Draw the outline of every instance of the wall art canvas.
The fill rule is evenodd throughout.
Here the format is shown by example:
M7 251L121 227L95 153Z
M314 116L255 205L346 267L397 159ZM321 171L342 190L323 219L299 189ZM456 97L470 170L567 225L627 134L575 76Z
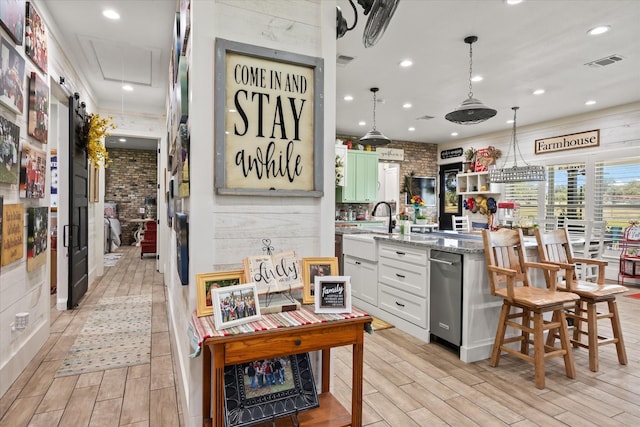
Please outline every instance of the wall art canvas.
M47 37L47 29L45 23L41 18L34 6L32 2L26 2L25 45L25 53L43 73L47 73L48 56Z
M51 183L50 204L52 212L56 212L58 207L58 185L59 177L58 179L57 157L57 150L53 149L50 154L50 177Z
M259 320L261 316L258 296L255 283L249 283L224 287L220 287L211 289L212 301L215 327L219 330Z
M22 45L23 41L25 17L25 0L0 0L0 23L17 45Z
M24 204L7 204L3 205L2 230L2 253L1 260L2 266L10 264L20 259L24 256Z
M7 40L3 38L0 47L0 102L16 114L23 114L25 99L24 93L25 89L24 85L25 75L25 60L20 54Z
M175 225L177 252L177 269L182 285L188 285L189 281L189 274L188 270L189 262L189 245L188 239L189 235L188 224L188 218L187 214L180 212L176 212L174 224Z
M189 153L190 137L188 127L186 124L180 124L177 141L178 141L176 148L177 167L178 196L181 198L189 197L190 192L189 169Z
M225 426L230 427L244 427L264 423L271 425L272 420L301 412L310 409L318 407L319 403L312 368L308 352L295 355L259 360L242 364L225 366Z
M19 145L20 127L5 118L0 116L0 183L17 184L20 169L19 161Z
M28 126L28 134L42 143L46 144L48 140L49 102L49 87L34 71L31 74L29 89L29 103Z
M215 189L218 194L244 195L321 197L323 193L323 59L249 45L227 40L216 39L215 112Z
M44 198L46 193L46 185L45 181L46 175L46 152L28 144L23 143L21 155L19 194L20 198Z
M30 272L45 265L47 260L48 234L48 207L32 207L28 209L27 240L27 271Z

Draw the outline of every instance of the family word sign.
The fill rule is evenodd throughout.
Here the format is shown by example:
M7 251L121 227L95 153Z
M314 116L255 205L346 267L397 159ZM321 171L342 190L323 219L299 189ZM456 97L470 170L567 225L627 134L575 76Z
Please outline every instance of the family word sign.
M215 119L216 137L216 190L219 194L302 195L320 196L322 192L322 112L322 58L315 58L218 39L216 43L216 115Z
M24 254L24 204L8 204L3 206L2 231L2 267L22 258Z
M540 154L559 151L599 146L599 130L592 130L585 132L565 135L543 139L535 140L535 153Z

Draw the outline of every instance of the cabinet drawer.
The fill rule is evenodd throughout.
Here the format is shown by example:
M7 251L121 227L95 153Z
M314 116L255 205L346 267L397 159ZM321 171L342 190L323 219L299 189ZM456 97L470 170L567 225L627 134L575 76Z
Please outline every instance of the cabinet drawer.
M370 237L365 237L356 234L352 235L343 235L343 254L352 256L371 261L377 261L377 241Z
M396 316L423 328L427 328L428 311L426 298L417 298L413 295L381 283L379 286L379 292L378 299L380 308Z
M352 298L357 298L377 307L378 298L378 294L377 290L378 284L377 263L372 262L356 258L349 256L345 256L344 261L344 275L351 277L350 281L351 285L351 292Z
M428 297L427 274L427 267L408 263L401 262L391 259L385 258L381 258L378 266L379 276L379 281L388 285L424 298Z
M381 242L379 250L380 256L381 257L393 259L400 261L408 262L420 265L426 265L428 257L427 256L428 251L426 249L422 249L401 245L393 245Z

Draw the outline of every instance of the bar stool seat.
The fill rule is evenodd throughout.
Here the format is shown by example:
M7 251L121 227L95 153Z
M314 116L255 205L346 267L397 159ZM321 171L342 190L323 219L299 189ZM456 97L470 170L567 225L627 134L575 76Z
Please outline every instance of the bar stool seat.
M616 294L626 292L627 288L621 285L605 283L604 269L608 263L600 260L574 257L568 234L566 229L559 229L545 234L536 229L536 235L540 260L560 267L564 272L564 280L560 281L558 285L559 290L577 294L580 298L566 313L567 318L572 319L574 324L573 337L571 341L574 347L580 347L588 349L589 355L589 369L596 373L599 369L598 348L603 345L615 343L619 364L627 365L627 358L616 301ZM598 271L596 282L576 279L576 263L586 264L597 267ZM611 321L612 337L601 336L598 330L598 320L608 319ZM606 303L607 311L599 313L596 306L600 303ZM558 336L554 334L548 336L547 344L551 344ZM587 336L587 342L582 341Z
M527 262L524 252L522 229L513 230L503 229L496 232L486 230L482 231L487 266L492 294L503 298L502 306L490 362L493 367L498 367L502 351L534 364L535 386L540 389L545 388L545 359L563 356L567 378L575 378L575 369L564 309L565 304L577 301L580 297L574 293L556 291L555 279L560 268L554 265L532 262ZM528 268L539 268L546 272L544 288L529 285ZM545 344L544 335L547 331L560 337L560 347L554 347L552 342ZM506 337L507 326L520 331L520 335ZM551 320L544 320L544 313L551 313ZM510 344L520 342L519 349ZM529 348L533 342L533 356ZM533 333L533 340L529 337Z

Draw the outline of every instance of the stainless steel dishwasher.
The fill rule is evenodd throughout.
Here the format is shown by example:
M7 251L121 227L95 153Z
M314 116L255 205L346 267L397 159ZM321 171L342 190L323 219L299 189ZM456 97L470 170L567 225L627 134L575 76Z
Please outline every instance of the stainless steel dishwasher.
M430 250L430 333L458 347L461 345L462 303L462 289L463 255L459 254L435 250Z

